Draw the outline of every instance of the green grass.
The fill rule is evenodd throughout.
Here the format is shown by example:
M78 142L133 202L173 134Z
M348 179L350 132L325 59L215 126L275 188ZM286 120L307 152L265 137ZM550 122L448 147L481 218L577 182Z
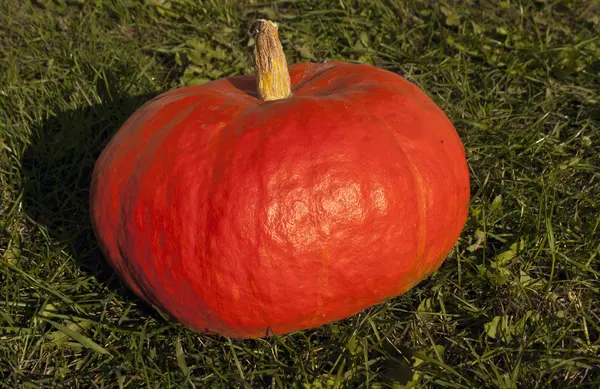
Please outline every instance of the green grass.
M485 1L465 0L363 0L259 1L3 0L0 7L0 385L4 388L213 388L400 388L404 387L497 388L596 388L600 387L600 2L592 0ZM90 229L87 213L88 184L95 158L123 121L146 100L169 88L252 71L248 32L252 20L266 16L281 23L281 36L289 62L341 60L371 63L396 72L421 86L448 113L464 141L472 176L472 201L470 219L455 250L438 272L406 294L332 325L266 340L238 341L192 333L146 306L123 287L101 257Z

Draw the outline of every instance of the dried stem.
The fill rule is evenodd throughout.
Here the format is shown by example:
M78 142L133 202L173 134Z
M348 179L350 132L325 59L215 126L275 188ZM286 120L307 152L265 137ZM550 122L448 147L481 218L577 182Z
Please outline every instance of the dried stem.
M278 37L278 28L277 24L269 20L259 19L252 24L251 32L255 40L254 57L254 61L257 83L257 87L259 98L264 101L270 101L284 99L291 96L291 84L286 59L283 49Z

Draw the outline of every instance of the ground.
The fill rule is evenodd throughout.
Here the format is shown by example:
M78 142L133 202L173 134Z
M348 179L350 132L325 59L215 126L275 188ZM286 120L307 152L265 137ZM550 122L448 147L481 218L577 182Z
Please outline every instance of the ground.
M413 387L494 388L599 387L600 379L600 2L593 0L480 1L472 0L313 0L307 1L169 0L3 0L0 13L0 388L176 388L180 387L301 388L394 388ZM243 341L196 334L172 322L127 291L101 257L90 228L87 211L90 174L96 157L123 121L144 102L162 91L227 76L252 72L248 28L253 20L262 16L279 22L288 62L339 60L370 63L401 74L424 89L452 119L465 145L472 179L470 218L458 244L440 270L406 294L337 323L277 338Z

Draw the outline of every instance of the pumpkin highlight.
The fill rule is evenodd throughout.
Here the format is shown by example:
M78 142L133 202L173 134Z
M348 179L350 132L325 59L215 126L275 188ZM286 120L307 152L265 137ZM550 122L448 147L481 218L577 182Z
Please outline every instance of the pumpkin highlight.
M92 225L104 255L126 284L139 296L195 331L216 333L237 338L252 338L316 327L349 316L386 299L403 294L438 268L455 244L467 219L469 196L469 176L462 142L448 118L418 87L394 73L368 65L331 62L323 64L303 63L286 68L275 24L260 20L255 28L256 75L232 77L167 92L150 101L131 116L105 148L95 165L90 196Z

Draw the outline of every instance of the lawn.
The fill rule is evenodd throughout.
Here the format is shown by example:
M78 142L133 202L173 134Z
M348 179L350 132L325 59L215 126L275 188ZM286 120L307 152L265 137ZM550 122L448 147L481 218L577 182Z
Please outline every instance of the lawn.
M2 0L0 6L0 386L4 388L392 388L599 388L600 378L600 2L593 0L480 1L472 0L312 0L308 1L190 0ZM452 119L465 145L471 176L470 218L455 248L440 270L409 292L337 323L276 338L242 341L193 333L143 303L126 289L102 258L90 228L87 202L91 170L100 151L126 118L151 97L169 89L253 71L248 29L253 20L264 16L278 22L288 62L340 60L373 64L400 74L423 88Z

